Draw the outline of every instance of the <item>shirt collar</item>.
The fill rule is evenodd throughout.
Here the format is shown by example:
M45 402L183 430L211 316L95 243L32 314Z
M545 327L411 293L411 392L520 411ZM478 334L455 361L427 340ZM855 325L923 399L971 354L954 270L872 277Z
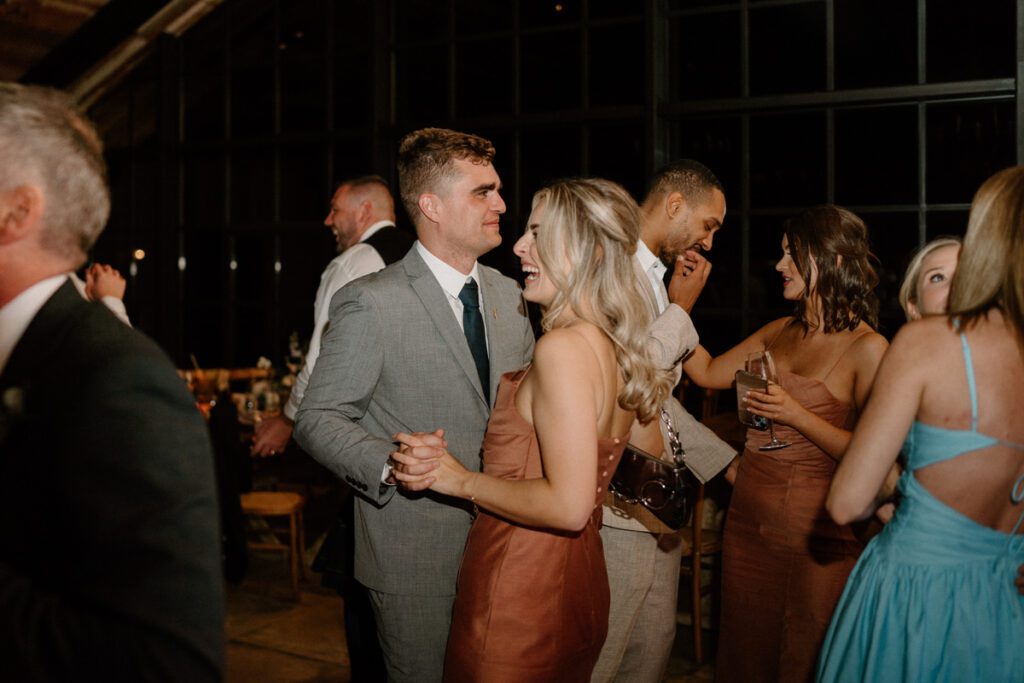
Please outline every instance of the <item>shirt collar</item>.
M637 244L636 256L646 274L653 268L658 280L662 279L667 269L663 262L649 249L642 239Z
M468 278L472 277L479 287L480 283L478 265L475 261L471 271L468 276L460 272L434 255L421 244L418 240L416 246L418 252L444 291L451 297L457 299ZM482 292L479 297L482 301Z
M36 283L23 291L0 309L0 372L2 372L14 349L32 320L43 306L63 284L67 277L66 273L47 278Z
M368 227L359 240L360 243L365 241L378 231L386 227L394 227L395 225L393 221L384 219L386 220L378 221Z

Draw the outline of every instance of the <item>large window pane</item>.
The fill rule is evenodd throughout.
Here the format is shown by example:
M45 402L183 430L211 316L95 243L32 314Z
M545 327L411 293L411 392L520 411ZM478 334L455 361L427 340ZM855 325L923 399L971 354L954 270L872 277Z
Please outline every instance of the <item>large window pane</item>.
M231 155L231 209L230 220L233 225L253 223L268 224L274 220L273 210L274 188L273 155L271 150L263 146L249 146L235 149Z
M224 138L224 97L226 8L222 5L182 36L183 95L185 139L190 141L195 140L220 139Z
M880 310L881 332L890 338L904 322L905 317L898 303L898 294L909 258L918 245L918 221L916 212L904 213L866 213L861 216L868 228L871 249L878 259L876 266L880 284L876 292L880 301Z
M514 44L512 38L504 39L488 39L461 43L456 46L456 112L459 117L468 117L488 115L508 115L513 113L514 103Z
M930 241L942 236L948 236L963 237L966 233L968 225L969 212L965 210L952 210L948 211L929 211L926 215L926 239Z
M184 225L189 229L206 228L223 225L224 221L224 206L227 199L224 192L225 160L223 152L219 150L197 151L185 156L184 191Z
M591 20L596 19L615 18L636 17L638 18L643 16L644 4L639 2L624 2L621 0L589 0L589 15Z
M801 206L824 202L826 197L825 113L809 113L805 114L760 116L751 118L751 176L750 181L752 202L755 207L780 206Z
M835 112L836 161L836 200L842 204L861 204L916 203L918 194L917 133L917 107L890 107L879 109L860 109Z
M1014 164L1015 136L1015 110L1013 102L977 102L927 105L927 195L929 204L969 202L980 185L995 172Z
M805 3L750 9L750 69L751 91L754 95L824 90L826 77L825 3Z
M232 34L230 43L231 81L231 137L241 137L270 135L274 130L274 54L276 50L273 3L269 0L245 0L231 5Z
M520 5L521 21L523 28L531 28L540 26L563 25L578 22L581 18L581 10L582 0L562 0L555 2L548 0L521 0Z
M526 36L522 37L522 81L521 85L523 110L527 112L548 111L579 108L581 104L581 94L580 83L582 71L580 56L580 35L578 30L567 30Z
M1016 22L1014 0L983 0L967 3L956 0L930 0L927 4L927 78L929 82L953 81L1014 76L1016 71L1015 46Z
M447 119L449 90L448 63L448 48L445 44L437 46L425 46L400 50L397 56L398 117L412 127L435 124Z
M261 303L269 303L274 299L276 273L275 266L275 238L273 233L269 231L236 232L233 236L235 267L234 274L236 288L236 297L238 302Z
M915 83L917 79L917 15L915 2L883 0L835 0L835 80L837 88L871 87Z
M782 256L782 248L783 224L789 215L773 215L771 216L755 216L750 218L749 246L750 264L749 268L750 288L750 305L753 310L772 311L776 314L787 314L792 306L782 296L783 287L781 275L774 268ZM712 277L718 277L717 265ZM720 231L725 234L726 228Z
M323 130L326 124L326 85L324 77L324 68L326 61L326 11L325 0L305 0L301 2L280 2L281 24L279 39L281 98L281 127L283 131L298 131Z
M643 101L645 84L644 47L643 25L637 21L623 24L595 27L590 32L589 52L590 56L590 104L595 107L624 104L639 104Z
M592 125L589 138L590 164L589 174L618 182L631 192L638 202L643 200L646 183L644 168L644 132L641 124L628 122L622 123Z
M369 125L372 121L374 88L374 75L372 50L373 40L373 9L371 0L349 0L342 5L336 4L333 9L335 24L333 40L334 46L334 74L333 83L335 128ZM384 75L376 75L379 80Z
M435 0L396 0L395 5L396 26L399 43L407 43L426 39L435 40L448 37L449 14L447 10L447 2L439 3Z
M736 10L705 15L686 16L671 21L670 43L673 57L671 61L673 98L679 100L708 97L730 97L739 96L741 91L740 79L740 15Z
M324 146L319 144L305 145L283 146L281 152L281 218L285 221L316 221L322 219L328 199L324 196L326 185L324 175L326 163Z
M579 176L582 172L580 164L581 155L579 131L575 126L555 129L524 131L522 135L521 172L523 196L528 207L530 198L534 192L551 181L571 176Z
M512 28L514 16L514 9L511 3L480 2L479 0L455 0L455 27L457 36L468 36L491 33L508 30Z
M741 173L741 123L738 117L684 119L678 123L678 129L675 137L679 140L675 158L691 158L702 163L712 171L722 184L725 190L727 207L738 207L740 203ZM727 222L731 221L727 212Z

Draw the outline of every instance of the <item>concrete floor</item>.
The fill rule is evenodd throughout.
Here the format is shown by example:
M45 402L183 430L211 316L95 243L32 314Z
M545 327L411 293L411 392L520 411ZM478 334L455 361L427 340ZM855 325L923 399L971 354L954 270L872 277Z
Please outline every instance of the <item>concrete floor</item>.
M278 683L339 683L351 680L341 609L341 598L333 591L319 587L319 575L308 573L299 604L291 600L287 563L281 555L252 553L248 574L240 586L227 586L227 683L273 682ZM692 639L689 625L680 625L675 646L665 681L672 683L695 683L713 680L713 663L698 668L692 661ZM714 633L705 632L706 658L713 662Z

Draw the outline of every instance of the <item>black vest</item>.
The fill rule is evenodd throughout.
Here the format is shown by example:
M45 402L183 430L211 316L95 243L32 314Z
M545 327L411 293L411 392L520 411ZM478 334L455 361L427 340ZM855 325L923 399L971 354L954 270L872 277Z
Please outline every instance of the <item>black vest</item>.
M377 231L363 242L376 250L387 266L402 259L413 245L415 238L407 232L392 226L387 226Z

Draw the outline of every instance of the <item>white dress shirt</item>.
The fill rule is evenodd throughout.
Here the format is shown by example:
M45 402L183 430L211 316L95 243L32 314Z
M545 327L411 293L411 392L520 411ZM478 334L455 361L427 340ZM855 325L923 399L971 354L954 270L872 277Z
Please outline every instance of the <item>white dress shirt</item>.
M466 283L472 278L476 283L478 288L478 299L481 312L481 317L484 322L486 341L486 315L482 314L486 310L483 297L483 289L480 282L478 265L475 261L473 267L468 275L463 274L431 253L417 240L415 247L446 295L460 329L464 332L463 323L463 312L464 306L459 298L459 294Z
M331 300L337 291L353 280L384 268L385 264L379 253L371 246L363 242L384 227L393 227L394 223L388 219L373 223L363 234L358 243L350 247L334 258L323 271L314 304L314 328L303 366L300 370L283 411L288 418L293 420L301 402L320 351L322 338L328 326Z
M41 308L63 284L69 274L60 274L40 281L26 289L0 309L0 372L2 372L13 350L29 325Z
M658 313L662 314L669 305L666 287L664 283L664 278L667 268L658 257L653 254L644 242L640 240L637 245L636 256L644 272L650 280L658 305Z

